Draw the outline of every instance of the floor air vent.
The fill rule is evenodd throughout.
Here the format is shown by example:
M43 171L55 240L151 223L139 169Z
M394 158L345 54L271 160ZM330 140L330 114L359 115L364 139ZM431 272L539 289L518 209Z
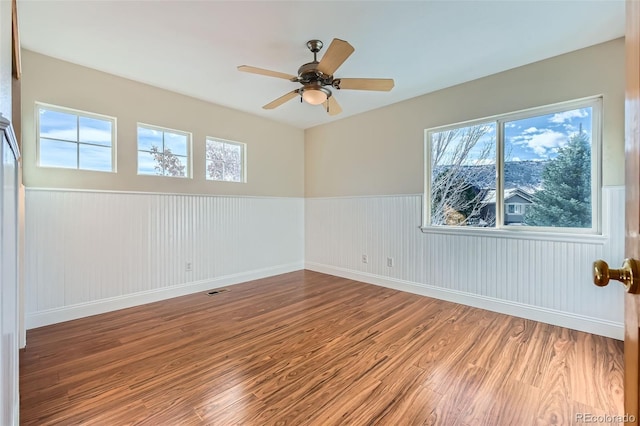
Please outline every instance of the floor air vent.
M224 288L220 289L218 289L212 290L208 292L207 293L208 296L212 296L229 291L228 289Z

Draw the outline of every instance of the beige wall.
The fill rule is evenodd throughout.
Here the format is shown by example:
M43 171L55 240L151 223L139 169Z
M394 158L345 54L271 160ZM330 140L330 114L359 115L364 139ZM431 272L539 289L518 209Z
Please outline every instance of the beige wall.
M234 195L317 196L410 194L423 192L423 159L424 129L594 95L604 95L603 149L603 184L608 185L624 185L624 39L619 39L418 97L383 108L304 131L258 117L23 50L23 79L22 88L24 181L27 186ZM116 116L118 120L117 174L36 167L34 101ZM193 132L193 179L137 175L136 142L136 122L151 124ZM204 141L206 135L248 143L248 182L244 184L205 181Z
M449 124L595 95L603 95L603 185L624 185L624 39L619 39L418 97L383 108L305 130L305 193L306 197L358 195L411 194L423 192L423 159L424 129Z
M24 183L28 187L64 188L234 195L253 195L299 197L304 195L304 131L255 116L59 60L29 51L23 50L23 75L22 88ZM34 105L36 101L117 117L117 173L110 173L37 167L36 159L36 145ZM136 126L138 122L192 132L193 142L192 179L137 175L137 157ZM211 136L247 143L247 183L212 182L205 179L205 136Z

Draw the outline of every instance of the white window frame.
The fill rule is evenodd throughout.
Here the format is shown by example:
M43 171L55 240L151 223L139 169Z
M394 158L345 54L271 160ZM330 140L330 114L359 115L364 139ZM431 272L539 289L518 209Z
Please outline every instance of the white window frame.
M239 142L211 136L206 136L205 143L205 180L213 182L238 183L247 183L247 144L245 143ZM214 179L209 177L207 167L209 161L206 157L206 146L208 142L217 142L225 144L240 146L241 150L241 181L230 181Z
M188 179L192 178L193 171L192 162L193 164L192 155L192 134L191 132L154 125L138 122L136 126L136 172L138 176L146 176L163 177L183 179ZM140 151L145 151L139 149L139 128L141 127L150 130L158 131L163 133L163 152L164 150L164 133L171 133L179 135L183 135L187 137L187 150L186 159L187 173L183 176L177 176L162 174L156 174L140 173L139 168L139 155Z
M424 187L421 231L428 233L439 233L500 236L517 238L522 237L536 239L578 240L591 239L597 243L604 239L601 234L602 164L602 95L532 108L515 112L425 129L424 134ZM591 162L591 228L538 227L534 226L513 226L505 225L506 206L504 200L504 123L513 121L586 107L592 107ZM431 195L431 157L430 134L462 127L472 126L484 123L496 123L496 168L497 172L496 187L496 226L489 228L467 226L431 225L430 199Z
M112 116L75 109L36 101L35 106L36 139L37 143L36 152L36 163L38 167L50 169L65 170L79 170L92 172L113 173L117 173L116 154L117 124L117 118ZM41 151L40 120L40 112L42 109L76 116L78 120L83 117L111 122L111 170L100 170L80 167L80 156L79 149L80 145L88 145L92 146L107 147L104 145L94 144L85 142L81 142L78 134L75 141L71 140L46 138L44 139L57 140L64 142L73 143L77 144L76 158L77 168L43 165L40 164ZM80 131L79 124L76 131Z

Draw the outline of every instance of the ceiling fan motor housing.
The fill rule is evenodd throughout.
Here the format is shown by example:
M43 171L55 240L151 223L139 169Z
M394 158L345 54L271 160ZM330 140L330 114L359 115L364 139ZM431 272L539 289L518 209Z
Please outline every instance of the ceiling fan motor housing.
M302 65L298 70L298 81L303 84L306 84L312 82L318 82L322 85L331 85L332 80L331 76L325 76L322 72L318 70L318 62L312 62Z

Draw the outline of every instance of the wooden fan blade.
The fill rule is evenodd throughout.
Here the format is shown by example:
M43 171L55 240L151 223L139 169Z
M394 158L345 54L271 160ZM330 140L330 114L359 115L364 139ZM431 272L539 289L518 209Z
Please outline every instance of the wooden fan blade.
M338 103L334 96L330 96L323 104L323 106L329 115L332 116L342 113L342 109Z
M384 79L362 78L340 78L339 81L338 88L341 89L360 90L379 91L390 91L394 86L394 79Z
M257 74L273 77L285 79L292 81L297 81L297 77L289 74L279 72L246 65L241 65L236 68L240 71Z
M297 89L293 91L286 94L267 104L262 107L264 109L273 109L298 96L298 91Z
M327 75L333 75L334 73L354 51L354 48L346 41L334 38L318 65L318 70Z

